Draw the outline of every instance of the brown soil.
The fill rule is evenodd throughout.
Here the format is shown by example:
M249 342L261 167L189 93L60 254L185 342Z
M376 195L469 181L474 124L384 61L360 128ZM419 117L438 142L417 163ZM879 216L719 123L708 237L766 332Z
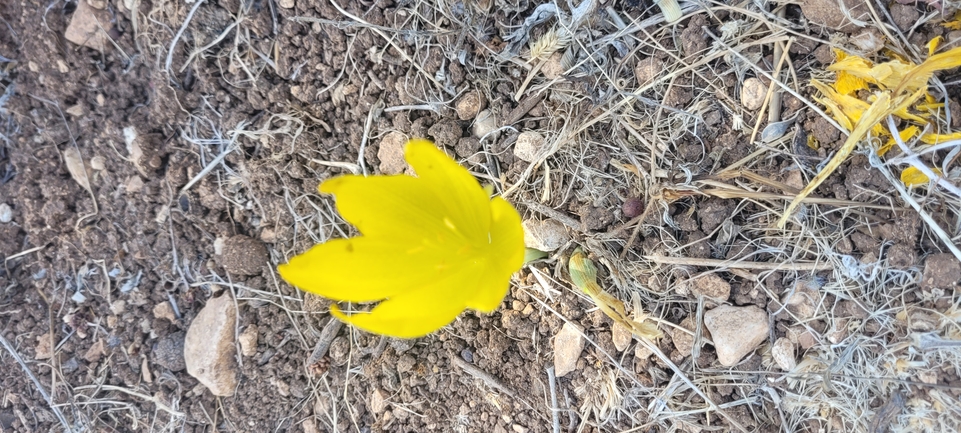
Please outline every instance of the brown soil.
M622 352L613 347L610 322L590 301L566 289L546 300L529 270L522 271L500 310L490 315L464 313L450 328L414 341L386 340L344 327L322 359L305 366L329 317L329 302L301 293L281 281L273 268L322 239L350 230L332 219L331 202L315 193L319 181L346 172L325 162L358 163L376 173L380 138L392 131L432 138L474 171L516 182L528 166L511 152L518 131L563 127L551 96L528 108L512 99L528 70L492 56L536 5L481 7L492 2L446 2L459 22L449 22L425 6L402 1L339 2L368 24L359 25L325 0L216 0L200 6L178 41L173 41L195 3L140 1L137 26L125 1L106 1L112 42L98 51L64 39L77 3L24 0L0 4L0 57L0 90L16 89L0 110L0 201L12 208L12 222L0 224L0 333L12 346L0 352L0 431L64 431L64 421L77 431L551 432L550 388L545 368L553 362L552 338L567 319L583 325L590 340L573 373L556 381L562 431L669 431L625 414L653 411L651 388L668 387L674 374L661 359L634 358L635 345ZM741 235L719 240L727 221L746 226L767 209L753 202L690 197L653 209L646 221L658 227L641 231L630 252L637 256L659 254L676 245L687 258L775 260ZM595 127L570 151L584 157L580 169L558 157L560 187L545 204L577 223L585 236L612 233L619 249L631 235L614 229L627 221L621 205L638 191L611 180L622 174L605 139L625 132ZM207 299L217 290L230 290L239 301L239 330L256 329L256 352L241 358L239 386L234 397L216 398L183 369L183 334ZM835 226L817 229L843 233L836 251L859 258L884 258L894 268L918 271L929 254L942 252L915 212L903 208L869 211L872 225L857 224L845 212L832 216ZM685 174L708 175L750 154L747 137L731 128L730 114L716 104L701 112L697 135L685 132L673 146L671 181L683 182ZM793 284L784 271L758 274L767 291L731 272L718 273L732 284L730 303L778 311L773 332L782 337L797 320L778 304ZM797 121L821 146L806 157L777 156L766 161L761 174L791 185L792 171L808 181L817 163L837 149L844 139L812 112ZM891 186L862 156L855 156L815 193L819 196L874 203ZM472 139L472 120L459 117L451 101L466 90L478 90L497 117L516 120L494 142ZM652 316L679 325L697 309L646 274L629 276L648 288L642 300ZM662 40L680 56L694 56L711 45L701 27L718 25L703 13L677 29L677 41ZM756 407L735 406L729 415L752 431L781 431L771 400L758 399ZM698 359L679 352L669 335L658 346L683 368L711 366L717 359L711 346L700 348ZM663 98L665 106L684 109L707 83L691 75ZM558 87L582 98L586 110L605 90L591 80L571 76ZM78 149L86 167L90 192L68 171L63 154ZM705 387L717 404L738 401L751 392L724 385ZM405 28L414 12L436 18L438 29ZM455 357L492 376L505 388L497 388L451 361ZM736 368L763 383L761 359L757 356ZM646 18L651 13L626 1L613 4L627 15ZM795 67L821 66L810 48L797 55ZM729 429L728 421L712 413L696 415L701 422ZM534 196L517 199L524 215L538 216ZM943 298L903 299L943 311ZM680 266L668 273L682 280L701 270ZM879 325L866 318L858 331L873 337ZM562 267L551 261L542 274L563 277ZM824 332L834 323L815 318L808 326ZM455 46L467 61L448 56L439 46ZM842 299L828 293L821 305L834 309ZM435 103L439 109L378 109ZM937 383L956 386L958 378L945 372ZM801 105L787 100L785 118ZM621 68L628 80L636 59ZM796 259L818 259L800 250ZM612 398L609 383L624 395Z

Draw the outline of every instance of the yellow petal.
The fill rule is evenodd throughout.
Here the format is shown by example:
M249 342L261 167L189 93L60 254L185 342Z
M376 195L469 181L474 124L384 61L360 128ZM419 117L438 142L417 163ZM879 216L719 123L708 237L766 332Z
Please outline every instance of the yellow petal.
M856 77L863 79L868 82L877 85L883 89L891 88L899 84L904 76L916 66L911 63L907 63L896 60L878 64L873 66L864 59L854 56L849 56L843 61L838 62L827 67L826 70L831 71L842 71Z
M931 180L922 171L913 166L911 166L902 171L900 178L901 180L906 186L913 187L927 184ZM942 175L941 171L937 168L930 169L938 176Z
M278 271L284 280L301 289L321 296L340 301L365 302L378 301L445 276L456 263L457 258L448 256L445 251L434 248L420 248L401 242L386 241L365 236L346 239L337 239L315 246L306 252L293 258L286 264L278 266Z
M415 239L434 235L429 228L443 225L444 214L442 210L428 204L441 200L430 186L412 177L404 175L390 176L371 176L348 175L332 178L322 183L319 188L320 192L334 194L336 198L336 207L344 219L354 225L362 234L370 236L382 236L399 239Z
M928 56L930 57L934 55L937 49L943 40L942 36L937 36L930 40L927 45L928 49Z
M488 197L477 181L465 170L426 140L412 140L406 147L406 158L417 173L417 178L404 175L367 177L352 175L334 178L320 184L320 192L335 194L337 208L343 217L365 235L386 237L416 242L442 243L453 242L486 243L490 219Z
M948 141L961 139L961 132L953 132L955 133L943 134L925 134L921 136L921 141L927 144L937 144Z
M912 93L920 89L925 88L934 72L961 66L961 46L947 51L931 56L920 65L911 69L902 79L895 90L895 94L903 92Z
M472 242L486 243L490 222L490 207L489 197L479 183L470 173L447 156L429 141L421 139L413 139L406 145L405 158L414 170L419 180L423 180L441 200L437 202L438 210L444 217L443 223L452 230L464 236Z
M919 132L919 127L912 125L898 132L902 142L905 142L911 138ZM891 137L884 145L879 148L877 152L879 156L884 156L896 143L894 137Z
M867 89L868 87L867 82L863 79L853 75L844 71L838 71L834 85L834 89L839 93L845 95L851 95L860 90Z
M953 30L961 30L961 11L957 11L951 21L947 21L942 24L945 28Z
M414 338L424 336L449 324L464 310L462 299L453 299L452 296L463 295L465 291L454 287L447 287L441 281L401 294L380 303L369 312L363 312L345 315L336 306L332 306L331 313L341 320L364 330L378 334L403 338ZM475 277L482 278L481 274Z
M510 276L524 264L525 247L520 215L507 201L499 197L495 197L490 202L491 216L490 243L485 256L489 258L485 274L492 277L480 283L472 298L468 299L467 307L484 312L491 312L498 306L506 294L509 287Z

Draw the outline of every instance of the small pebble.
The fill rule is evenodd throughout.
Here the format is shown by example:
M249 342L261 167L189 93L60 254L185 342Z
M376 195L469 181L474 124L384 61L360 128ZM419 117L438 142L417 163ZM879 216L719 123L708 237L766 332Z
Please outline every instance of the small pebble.
M11 208L8 204L4 203L0 203L0 223L9 223L12 219L12 215L13 213Z
M474 361L473 353L470 349L466 348L462 350L460 354L463 359L469 363L473 363Z
M625 217L631 219L639 216L643 213L644 209L644 204L639 198L633 197L626 200L622 205L622 211Z
M91 168L95 170L100 171L105 169L105 157L98 155L91 158L90 162Z

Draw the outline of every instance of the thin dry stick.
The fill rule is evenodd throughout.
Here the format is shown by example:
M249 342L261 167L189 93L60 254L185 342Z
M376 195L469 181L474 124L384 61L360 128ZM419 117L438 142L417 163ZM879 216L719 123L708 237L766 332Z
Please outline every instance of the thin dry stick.
M114 391L121 392L153 403L160 409L168 413L174 417L185 417L185 414L172 408L165 403L158 397L140 393L117 386L101 384L96 385L79 386L74 390L97 389L95 390Z
M764 111L770 108L768 119L769 123L780 120L780 109L781 101L780 94L774 91L777 84L772 81L769 85L761 110L759 113L749 142L754 143L757 134L759 130L760 125L764 118ZM794 39L790 38L782 51L780 41L775 41L775 56L779 58L777 65L773 72L774 77L779 78L784 63L788 57L790 47L793 43ZM777 53L780 49L781 53Z
M181 27L175 35L171 43L171 45L168 51L165 63L165 70L168 74L168 80L173 80L170 69L172 61L172 57L177 43L192 19L195 13L201 5L205 3L205 0L198 0L190 10Z
M657 255L648 255L643 258L659 264L680 265L742 269L763 270L813 271L834 270L834 265L830 263L777 263L755 262L737 261L710 259L705 259L681 257L669 257Z
M515 400L521 401L529 405L527 401L521 398L512 390L498 379L492 376L486 372L467 362L455 355L450 357L452 364L453 364L472 376L480 380L492 388L499 390Z
M57 405L54 404L51 397L20 356L14 349L12 345L0 333L0 342L21 367L34 384L46 402L63 426L66 432L70 432L74 431L69 424Z
M942 241L957 259L961 262L961 250L953 243L951 238L921 206L904 188L899 179L897 179L891 174L875 152L870 152L868 156L870 164L879 170L897 190L904 200L910 204L927 224L931 229Z
M789 195L748 191L733 189L705 189L697 192L702 194L727 199L734 198L738 198L776 200L791 200L797 197ZM852 207L881 209L890 210L890 206L875 205L861 202L845 200L813 197L805 197L800 201L805 203L822 204L842 207L847 206ZM717 183L719 186L724 184Z
M549 387L551 398L552 429L553 433L560 433L560 422L556 388L556 378L554 368L553 366L549 366L545 369L548 376Z

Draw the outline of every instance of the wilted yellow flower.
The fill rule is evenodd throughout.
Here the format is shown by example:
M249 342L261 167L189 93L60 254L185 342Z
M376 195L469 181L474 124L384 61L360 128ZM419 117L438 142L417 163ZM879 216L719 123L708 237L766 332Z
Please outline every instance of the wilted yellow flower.
M840 95L852 95L859 90L863 90L868 88L867 82L862 78L858 77L847 72L846 70L841 69L836 71L836 78L833 87ZM849 57L845 52L839 49L833 49L836 59L836 63L844 60ZM859 57L854 58L865 63L865 67L870 67L867 61Z
M919 169L913 166L910 166L903 170L900 176L902 183L909 187L913 187L923 185L927 185L930 179L926 174ZM942 175L941 169L935 168L931 168L932 172L938 176Z
M955 133L943 134L939 134L933 133L929 134L925 134L921 136L921 141L927 144L938 144L943 142L961 139L961 132L953 132Z
M318 187L321 192L335 195L337 208L344 219L354 225L362 235L346 239L336 239L318 245L277 268L283 279L302 290L335 300L361 303L381 302L370 311L345 315L335 304L330 310L334 316L359 328L378 334L409 338L422 336L446 326L467 308L489 313L499 305L508 290L510 277L523 263L525 249L519 213L501 197L491 198L472 175L427 140L410 140L405 149L405 158L418 176L373 176L345 175L325 181Z
M946 21L942 24L945 28L953 30L961 30L961 11L956 11L953 17L950 21Z
M919 132L920 130L917 126L911 125L906 128L899 131L899 136L902 142L906 142ZM887 142L883 145L876 151L879 156L884 156L896 143L895 137L890 137Z

